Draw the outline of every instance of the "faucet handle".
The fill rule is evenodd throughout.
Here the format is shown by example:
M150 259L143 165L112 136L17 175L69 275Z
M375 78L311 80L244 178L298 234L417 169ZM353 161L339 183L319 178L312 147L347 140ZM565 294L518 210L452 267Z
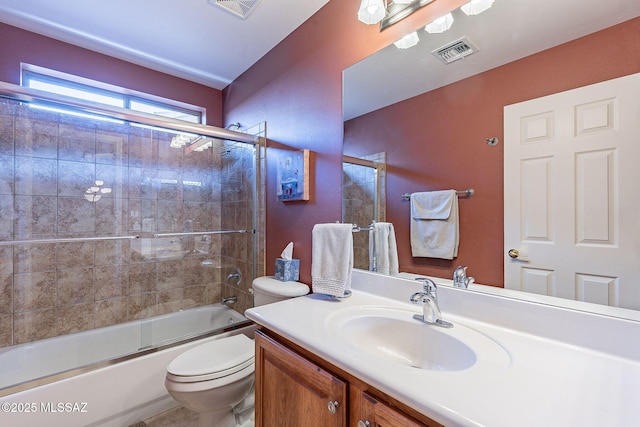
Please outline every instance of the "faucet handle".
M437 288L437 285L430 278L424 277L417 277L419 278L415 278L415 280L421 282L423 286L423 292L428 293L432 293L436 292Z
M473 283L474 279L472 277L468 278L466 274L467 266L459 266L454 270L453 277L453 283L454 287L467 288L470 283Z

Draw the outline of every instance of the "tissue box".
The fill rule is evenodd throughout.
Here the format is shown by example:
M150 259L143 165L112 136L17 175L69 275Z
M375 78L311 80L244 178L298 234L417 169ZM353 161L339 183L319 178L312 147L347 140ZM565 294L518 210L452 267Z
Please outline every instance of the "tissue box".
M299 277L299 272L300 260L297 259L287 260L281 258L277 258L275 266L275 279L282 281L298 281Z

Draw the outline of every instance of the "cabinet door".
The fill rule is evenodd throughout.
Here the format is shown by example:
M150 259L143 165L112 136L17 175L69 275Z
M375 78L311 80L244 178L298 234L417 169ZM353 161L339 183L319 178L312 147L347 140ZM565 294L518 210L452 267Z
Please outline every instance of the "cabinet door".
M366 393L362 394L362 419L357 423L358 427L436 427L441 427L441 425L435 422L427 424L421 423L389 406Z
M290 427L313 426L331 427L346 426L347 386L345 382L318 366L258 331L256 335L256 415L256 427Z

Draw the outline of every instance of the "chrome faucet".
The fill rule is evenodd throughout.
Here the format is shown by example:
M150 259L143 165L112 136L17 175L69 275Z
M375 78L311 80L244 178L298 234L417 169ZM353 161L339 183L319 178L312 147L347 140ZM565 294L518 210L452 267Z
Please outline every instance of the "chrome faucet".
M470 284L474 283L475 278L471 277L467 277L466 272L468 266L458 266L455 270L453 274L453 285L454 287L466 289Z
M437 295L437 286L432 280L428 278L421 277L414 279L423 283L423 292L419 292L415 293L410 297L410 301L415 304L422 303L423 305L423 314L421 315L415 314L413 318L427 324L449 328L453 326L453 324L442 319L441 311L438 304Z

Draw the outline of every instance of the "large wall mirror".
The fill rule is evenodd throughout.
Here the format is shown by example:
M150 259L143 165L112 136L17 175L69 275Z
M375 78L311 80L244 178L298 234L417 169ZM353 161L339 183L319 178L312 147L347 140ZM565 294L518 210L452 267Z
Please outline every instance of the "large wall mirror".
M386 164L386 220L395 225L401 271L450 278L457 265L468 265L469 274L490 288L514 288L505 283L505 265L510 262L505 245L505 205L518 202L505 192L504 161L504 110L507 106L634 74L640 72L640 2L633 0L517 0L496 0L491 8L477 15L468 15L459 9L452 12L453 24L443 33L427 33L423 27L416 29L418 44L403 50L392 44L344 71L344 155L360 158L385 152ZM475 189L474 197L459 199L460 246L457 258L450 260L412 257L409 241L409 203L401 195L421 191ZM639 302L626 300L621 293L603 305L577 302L580 307L638 319ZM635 244L628 269L640 277L640 244ZM617 230L618 234L634 234L640 242L640 227L634 226L633 230ZM453 44L453 50L443 56L433 53ZM605 285L605 291L615 295L618 283ZM572 299L581 300L577 293L558 304L573 304ZM616 193L612 196L622 201L634 195ZM521 295L518 291L504 290L508 294ZM553 296L552 285L546 293Z

